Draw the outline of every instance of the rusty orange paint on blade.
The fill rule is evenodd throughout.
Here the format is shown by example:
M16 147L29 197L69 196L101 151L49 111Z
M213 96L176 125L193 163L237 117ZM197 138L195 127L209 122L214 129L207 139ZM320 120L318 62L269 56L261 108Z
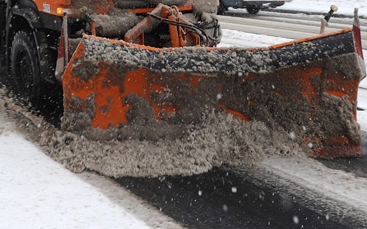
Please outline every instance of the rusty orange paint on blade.
M123 83L124 91L122 95L123 97L131 93L133 93L142 97L146 99L150 102L151 100L149 96L151 91L149 90L151 90L150 86L147 81L147 74L146 70L140 68L140 69L133 71L131 71L127 72L126 76ZM121 94L122 93L118 94L121 95Z
M106 119L110 123L115 127L121 122L128 123L126 116L126 112L130 106L129 104L125 104L124 99L127 95L133 93L142 97L150 101L149 95L150 91L149 85L146 80L146 71L143 69L139 69L133 72L128 72L123 82L119 85L114 85L110 83L108 78L98 74L96 80L97 81L96 86L93 90L98 91L95 100L97 109L96 113L96 117L92 121L93 127L98 127L104 129L110 128L106 122ZM109 74L117 74L119 73L109 72ZM112 99L113 98L112 102L108 102ZM100 73L104 74L102 70Z
M363 156L363 154L361 146L356 146L350 145L352 146L346 145L348 146L332 147L326 147L318 149L312 149L313 154L314 157L325 158L344 157L359 157Z
M347 94L346 93L345 91L337 91L329 90L325 90L328 94L333 95L338 97L342 97Z
M338 97L342 97L346 95L348 95L348 100L354 105L357 101L357 94L359 82L361 80L357 79L350 79L348 80L349 84L342 84L343 81L345 81L344 76L340 74L335 74L332 79L325 79L329 86L324 91L331 95L333 95ZM342 87L338 86L340 85L344 85Z
M303 80L305 84L303 88L304 88L302 92L303 94L303 95L307 96L308 100L312 101L313 97L317 94L317 92L312 82L312 77L318 77L320 78L323 71L322 68L310 68L312 69L308 69L301 71L301 76L300 76Z
M203 76L194 76L196 77L192 77L191 84L191 86L195 86L194 87L198 85L200 80L202 77Z
M225 110L226 113L229 114L234 115L232 116L237 117L244 121L250 121L250 119L241 113L237 111L227 108L224 104L219 104L218 107Z
M237 111L229 109L226 109L227 114L231 114L235 117L239 117L241 120L246 121L250 121L250 119L245 116L241 113Z
M348 138L344 136L339 136L341 137L333 136L335 137L330 137L326 140L326 144L329 145L344 145L349 143L349 139Z
M125 114L129 106L123 104L123 103L120 91L120 87L116 85L106 84L106 81L108 81L105 76L108 69L101 68L101 70L94 76L92 80L83 81L77 77L68 78L72 75L68 77L64 77L64 84L68 84L68 89L72 90L72 94L68 96L70 100L71 96L77 97L83 101L90 96L94 96L94 100L96 108L95 112L95 116L92 122L93 127L98 127L103 129L107 129L110 124L117 125L122 121L126 123L129 121L125 118ZM103 62L99 64L103 67Z
M92 126L96 128L107 129L112 126L116 127L121 123L129 123L126 117L126 113L130 106L129 104L125 104L124 98L130 94L135 94L146 99L150 103L152 103L150 96L151 91L163 90L162 86L148 82L149 73L144 69L140 68L136 70L127 72L123 80L124 81L111 83L107 75L119 75L119 72L113 72L107 63L99 62L98 65L100 71L94 75L91 80L84 81L78 77L73 76L71 71L67 71L63 79L63 83L68 90L72 91L71 94L67 92L65 94L67 100L70 100L72 96L77 96L79 99L84 100L88 97L93 95L96 108L95 116L92 120ZM176 112L174 106L170 105L154 105L154 110L158 119L160 116L159 114L162 110L168 113L172 113ZM67 108L67 102L64 107Z
M166 105L159 104L155 104L153 108L155 114L157 118L158 119L162 119L162 112L169 114L176 114L178 111L176 107L172 104L164 104Z

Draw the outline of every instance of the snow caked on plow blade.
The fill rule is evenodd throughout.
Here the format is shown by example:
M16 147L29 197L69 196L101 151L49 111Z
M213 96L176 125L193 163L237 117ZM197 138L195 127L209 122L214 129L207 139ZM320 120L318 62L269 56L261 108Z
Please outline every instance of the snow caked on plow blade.
M118 139L123 140L134 138L142 140L158 140L162 138L177 138L188 132L186 128L201 122L208 116L204 113L213 109L218 112L223 111L246 122L252 120L263 122L270 127L278 126L286 131L301 145L307 145L312 154L323 157L346 156L361 156L359 128L356 119L356 108L358 85L362 77L362 69L357 58L352 31L347 29L338 32L273 46L267 49L213 48L196 47L159 49L89 36L85 37L77 49L67 69L63 79L65 100L64 127L73 132L77 132L91 139L102 140Z

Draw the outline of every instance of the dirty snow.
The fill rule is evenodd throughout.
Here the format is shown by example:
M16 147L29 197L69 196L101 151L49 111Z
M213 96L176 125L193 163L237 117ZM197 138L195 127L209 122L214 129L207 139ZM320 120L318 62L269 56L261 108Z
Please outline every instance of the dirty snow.
M90 173L74 174L65 169L45 155L35 146L23 138L23 135L14 130L15 123L5 122L0 115L0 179L3 185L0 191L0 217L1 227L8 228L135 228L181 228L169 219L150 207L139 198L126 191L108 179ZM347 199L349 205L357 206L366 211L367 202L366 187L367 179L356 177L342 171L336 171L328 169L311 159L307 161L297 161L297 167L293 159L270 159L264 162L263 166L272 171L293 181L316 187L319 191L329 192L339 199ZM350 0L320 1L294 0L280 8L297 9L312 11L327 7L333 4L338 5L340 13L352 14L354 7L360 7L360 15L367 16L367 3L363 0ZM250 34L238 33L238 36L246 37L248 34L247 44L258 44L260 40L264 43L272 44L285 41L284 39L264 36L255 36ZM367 115L362 111L358 111L358 119L362 130L367 131ZM359 107L367 107L367 90L361 89L359 95ZM226 43L226 39L230 39L225 32L230 32L233 37L238 32L224 31L223 43ZM367 83L362 82L361 87L366 88ZM0 111L3 106L0 102Z
M39 149L31 143L24 140L23 136L9 129L4 129L0 139L1 152L0 157L0 178L3 185L0 191L0 219L1 223L0 228L56 228L120 228L121 224L125 228L172 228L181 228L170 222L171 220L157 212L138 198L108 179L89 173L85 173L76 175L64 169L62 165L55 162L47 156L41 153ZM106 187L114 192L102 191ZM162 220L161 226L156 218Z

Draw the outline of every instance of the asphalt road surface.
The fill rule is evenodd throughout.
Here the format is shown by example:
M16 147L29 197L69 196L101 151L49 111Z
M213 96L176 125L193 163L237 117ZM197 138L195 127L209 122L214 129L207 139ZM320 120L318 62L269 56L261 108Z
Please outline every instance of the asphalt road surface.
M289 191L289 185L271 183L265 180L256 180L251 174L255 172L256 168L250 167L240 174L227 167L221 167L204 174L187 177L180 176L155 178L122 178L115 180L119 184L150 203L165 214L189 228L207 229L238 228L277 228L281 229L288 228L344 228L366 228L367 224L347 215L342 217L319 213L329 211L328 207L320 203L316 199L309 199L301 194ZM325 160L318 160L328 167L353 173L358 177L367 177L367 133L362 131L362 147L366 156L362 158L356 158ZM325 197L321 195L317 198L325 200Z
M356 228L360 227L364 222L355 222L355 219L346 217L339 223L340 219L318 213L302 205L303 201L299 196L294 196L284 191L277 191L282 187L272 188L255 184L251 178L246 173L239 175L225 168L219 168L204 174L188 177L169 177L152 179L146 178L123 178L115 180L121 185L147 201L167 215L189 228L207 229L238 228L277 228L281 229L290 228L331 228L335 229Z

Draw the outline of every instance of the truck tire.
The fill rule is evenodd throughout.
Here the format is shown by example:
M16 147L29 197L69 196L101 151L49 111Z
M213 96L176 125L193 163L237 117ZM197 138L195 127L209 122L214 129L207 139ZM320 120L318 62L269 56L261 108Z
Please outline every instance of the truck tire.
M18 31L15 35L12 44L11 52L10 57L10 66L12 81L12 89L20 98L25 104L31 103L31 104L36 106L39 104L41 95L41 89L40 85L41 83L40 64L36 44L32 36L28 33L24 31Z
M220 3L217 10L217 14L219 15L223 15L225 11L229 10L228 9L228 7L227 7L222 3L220 1Z
M250 5L252 6L247 6L246 9L247 10L249 14L257 14L260 10L262 5Z

